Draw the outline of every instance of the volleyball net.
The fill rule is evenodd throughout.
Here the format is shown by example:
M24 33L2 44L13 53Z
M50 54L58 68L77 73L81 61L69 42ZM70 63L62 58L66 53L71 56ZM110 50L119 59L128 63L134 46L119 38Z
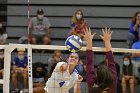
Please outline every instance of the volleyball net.
M49 73L51 72L47 70L51 69L49 67L50 63L47 61L54 56L54 51L58 50L61 51L61 60L65 61L69 54L68 50L67 50L66 46L50 45L35 45L27 44L29 45L19 44L8 44L10 45L6 45L0 46L0 49L4 49L4 78L2 79L0 79L0 83L3 84L3 93L9 93L13 86L10 86L13 84L10 84L11 78L11 63L14 57L17 56L16 52L14 50L17 48L25 48L27 51L26 56L27 54L28 60L28 86L29 92L27 93L33 93L33 81L34 83L33 77L34 79L33 74L35 70L33 70L33 64L37 63L38 62L43 63L46 69L47 75L45 76L49 77ZM118 48L112 48L112 52L113 50L115 60L119 65L122 64L122 58L124 54L129 53L129 54L136 53L140 53L140 50L136 49L132 49ZM103 59L104 61L106 49L102 47L93 47L92 50L93 50L95 54L94 58L95 66L97 66ZM83 82L82 81L81 93L87 93L87 89L86 82L84 80L86 79L85 76L85 72L83 72L82 75L84 79ZM78 52L81 53L82 51L82 58L85 56L84 53L86 51L86 47L82 47L80 51ZM83 64L85 64L85 60L83 59Z

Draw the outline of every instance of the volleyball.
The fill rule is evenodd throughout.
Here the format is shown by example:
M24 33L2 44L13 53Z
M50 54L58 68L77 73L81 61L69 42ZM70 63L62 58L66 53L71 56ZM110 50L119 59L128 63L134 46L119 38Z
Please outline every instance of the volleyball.
M65 45L70 52L77 52L81 49L82 45L82 41L81 38L75 35L73 35L69 36L66 40Z

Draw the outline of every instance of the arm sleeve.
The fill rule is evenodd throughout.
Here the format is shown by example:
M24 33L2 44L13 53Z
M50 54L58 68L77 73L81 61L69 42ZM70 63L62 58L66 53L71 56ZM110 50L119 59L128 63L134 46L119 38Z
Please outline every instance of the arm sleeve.
M87 56L87 60L86 69L86 81L89 87L92 87L94 85L96 77L95 79L94 66L92 56L93 58L93 55L92 50L87 50L86 52Z
M114 76L117 78L117 74L116 67L113 55L112 51L108 51L106 54L106 58L108 59L108 66L111 70Z

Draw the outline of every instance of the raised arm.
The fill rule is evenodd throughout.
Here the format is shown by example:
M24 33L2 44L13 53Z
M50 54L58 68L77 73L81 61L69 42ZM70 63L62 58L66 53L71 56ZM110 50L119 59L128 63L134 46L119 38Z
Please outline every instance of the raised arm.
M95 79L94 66L93 62L93 58L91 57L93 57L92 48L92 40L95 34L95 32L92 36L90 28L88 30L86 27L84 38L85 38L87 42L87 47L86 45L87 51L86 52L87 58L86 71L86 81L89 87L92 87L94 85Z
M112 71L115 76L117 76L116 68L114 59L112 51L111 42L110 44L112 32L109 27L109 29L108 30L107 26L105 29L102 29L102 33L104 34L100 35L100 36L104 42L105 43L105 47L107 52L106 53L106 57L108 60L108 65L107 63L108 66Z
M100 36L104 42L105 44L106 52L107 50L106 56L108 60L109 63L108 64L111 62L115 63L114 62L114 60L112 51L111 42L110 44L112 32L109 27L109 29L108 30L107 26L105 29L102 29L102 33L104 34L100 35Z
M102 31L103 35L100 35L100 36L104 42L105 43L105 47L107 52L112 50L111 43L110 43L112 32L109 27L109 29L108 30L107 26L104 30L103 28Z

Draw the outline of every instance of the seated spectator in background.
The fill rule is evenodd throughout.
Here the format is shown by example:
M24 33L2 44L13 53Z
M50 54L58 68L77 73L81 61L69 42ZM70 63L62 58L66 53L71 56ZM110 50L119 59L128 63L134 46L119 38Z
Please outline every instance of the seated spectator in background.
M132 64L130 56L124 56L123 59L123 66L121 68L122 82L122 93L126 93L127 80L129 83L130 89L130 93L134 93L134 86L135 82L133 81L135 81L134 70L133 64Z
M0 45L3 45L7 43L7 39L8 37L7 33L4 29L2 23L0 23Z
M140 53L133 53L132 56L132 62L136 68L137 70L136 69L135 74L139 79L140 81L140 72L138 72L138 69L140 69ZM139 40L132 45L132 49L140 49L140 30L139 32Z
M3 79L4 69L4 50L2 49L0 49L0 79Z
M50 42L50 27L51 25L48 19L49 18L44 17L44 13L43 9L38 9L37 12L37 17L32 18L30 24L30 31L31 43L36 44L49 44L47 43L45 42ZM48 39L45 39L47 35ZM31 38L33 38L37 39L35 40ZM35 41L32 41L33 40Z
M131 48L132 44L136 41L139 40L138 33L138 32L140 29L140 12L136 12L133 17L132 20L132 22L130 24L130 30L129 31L127 43L129 44L129 48Z
M80 37L82 39L83 39L83 35L84 31L85 28L89 26L88 25L87 20L85 20L83 13L81 10L77 10L73 16L72 18L72 22L71 25L72 29L70 33L70 35L76 35Z
M44 87L45 87L46 76L45 69L43 64L39 62L38 62L34 64L33 69L33 93L45 93Z
M52 58L51 56L48 60L48 71L49 77L51 75L50 71L53 65L58 63L58 62L62 61L61 58L62 54L61 51L57 50L55 50L52 56Z
M28 92L28 88L27 90L28 86L28 59L26 55L25 54L25 49L23 48L18 48L17 51L17 57L15 57L12 63L12 81L16 92L17 91L18 92L19 91L18 86L18 76L21 76L23 79L24 87L23 91L26 92Z

